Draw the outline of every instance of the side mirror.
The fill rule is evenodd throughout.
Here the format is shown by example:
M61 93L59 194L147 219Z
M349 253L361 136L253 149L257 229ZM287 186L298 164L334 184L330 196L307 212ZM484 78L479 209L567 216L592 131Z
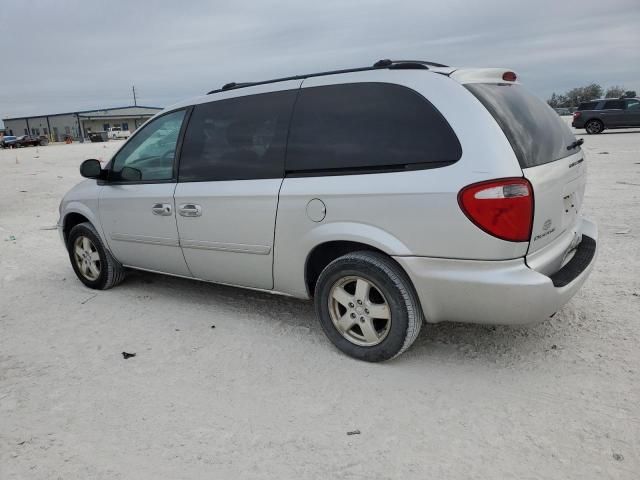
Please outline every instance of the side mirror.
M126 166L121 169L120 175L120 179L127 181L140 181L142 178L142 172L138 169Z
M83 177L87 178L96 179L101 176L102 170L101 165L99 161L95 159L90 159L83 161L80 167L80 173Z

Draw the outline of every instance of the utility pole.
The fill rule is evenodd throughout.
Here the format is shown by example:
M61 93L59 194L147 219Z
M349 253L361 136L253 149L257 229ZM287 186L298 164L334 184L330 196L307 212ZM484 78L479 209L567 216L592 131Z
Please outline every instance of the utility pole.
M137 106L136 93L135 89L135 85L133 85L132 88L133 94L134 106Z

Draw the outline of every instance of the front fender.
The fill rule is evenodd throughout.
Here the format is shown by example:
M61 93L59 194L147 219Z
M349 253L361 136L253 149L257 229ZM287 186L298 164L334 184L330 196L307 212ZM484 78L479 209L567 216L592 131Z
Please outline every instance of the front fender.
M85 217L91 223L98 233L100 235L102 243L106 246L108 245L98 216L94 211L85 204L79 201L70 201L65 204L61 212L61 218L59 226L63 232L64 230L70 214L76 213Z

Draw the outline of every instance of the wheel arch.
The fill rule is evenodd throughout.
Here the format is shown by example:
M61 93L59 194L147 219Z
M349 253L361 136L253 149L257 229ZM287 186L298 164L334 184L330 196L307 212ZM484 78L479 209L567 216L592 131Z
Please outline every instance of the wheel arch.
M323 269L334 260L348 253L359 251L374 251L386 254L383 251L366 243L342 240L332 240L316 245L308 254L305 262L304 271L305 284L309 297L313 297L316 283Z
M94 213L85 205L79 202L70 202L66 207L62 219L62 225L63 237L66 245L68 235L72 228L80 223L87 222L91 223L105 245L106 247L108 244L105 240L100 224Z
M357 224L332 223L320 227L312 233L315 241L306 256L304 264L304 278L306 290L309 297L313 297L315 285L320 273L327 265L340 256L356 251L375 251L384 254L390 258L395 255L411 255L408 247L398 239L389 233L371 225Z

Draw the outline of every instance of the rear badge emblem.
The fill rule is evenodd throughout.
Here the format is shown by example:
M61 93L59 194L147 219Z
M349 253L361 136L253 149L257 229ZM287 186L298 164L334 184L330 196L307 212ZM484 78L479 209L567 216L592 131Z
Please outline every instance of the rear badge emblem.
M555 228L552 228L552 221L551 219L547 219L544 223L542 229L543 227L543 233L542 233L538 235L533 238L533 242L541 239L555 232Z

